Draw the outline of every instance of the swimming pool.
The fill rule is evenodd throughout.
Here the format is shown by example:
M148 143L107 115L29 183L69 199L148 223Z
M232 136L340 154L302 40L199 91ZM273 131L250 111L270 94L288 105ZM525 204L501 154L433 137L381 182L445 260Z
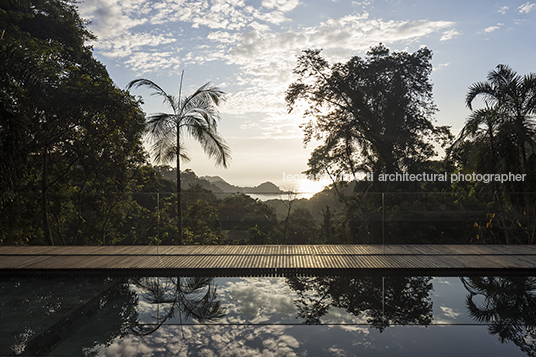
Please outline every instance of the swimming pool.
M266 277L168 277L84 276L68 277L16 277L0 279L0 355L105 356L166 356L170 355L197 356L324 356L427 355L442 356L463 355L516 356L533 355L536 351L536 278L529 276L476 276L456 277L356 275Z

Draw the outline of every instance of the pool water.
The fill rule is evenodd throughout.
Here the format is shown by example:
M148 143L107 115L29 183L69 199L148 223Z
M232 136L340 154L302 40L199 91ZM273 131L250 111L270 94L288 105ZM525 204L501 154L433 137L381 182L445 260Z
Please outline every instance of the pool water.
M5 277L0 279L0 355L99 356L318 356L392 356L409 355L460 356L466 355L509 356L535 355L536 351L536 278L528 276L469 276L465 277L385 276L356 274L340 276L268 277L155 277L89 276L79 277Z

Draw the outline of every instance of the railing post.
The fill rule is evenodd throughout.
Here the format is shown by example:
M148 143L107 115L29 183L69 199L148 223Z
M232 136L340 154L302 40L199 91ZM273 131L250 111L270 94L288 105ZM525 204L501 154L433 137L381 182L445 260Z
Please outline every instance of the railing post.
M157 255L159 255L159 250L160 232L160 209L159 205L160 199L160 195L158 191L157 196Z
M382 249L383 255L385 252L385 243L384 239L385 227L385 198L384 193L383 191L381 195L382 199Z

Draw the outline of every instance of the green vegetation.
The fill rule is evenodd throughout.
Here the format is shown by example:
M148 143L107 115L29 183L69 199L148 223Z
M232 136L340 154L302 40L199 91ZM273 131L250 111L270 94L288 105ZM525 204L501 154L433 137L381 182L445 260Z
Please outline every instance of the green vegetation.
M189 160L182 142L185 133L198 141L209 157L214 158L217 164L227 167L230 157L230 149L217 132L217 125L220 118L217 108L221 101L225 99L224 93L216 87L212 86L208 83L201 87L189 96L181 97L183 72L181 76L181 83L178 97L168 94L154 82L146 79L138 79L130 82L126 88L145 86L155 91L151 94L163 97L166 104L172 109L173 113L160 113L149 116L147 122L148 132L155 142L153 148L156 161L162 163L176 161L177 187L177 243L181 245L183 241L181 201L182 195L180 174L181 160Z
M146 86L164 99L173 112L145 117L138 100L114 84L103 65L95 59L86 41L93 39L71 1L0 0L0 244L76 244L80 245L135 244L236 244L475 243L533 244L536 237L536 157L535 152L536 74L520 75L504 64L489 72L487 80L470 85L465 102L472 112L459 136L454 138L447 127L433 125L434 105L430 79L432 52L425 47L413 53L391 51L382 45L371 48L363 58L355 56L345 63L329 64L317 49L304 51L294 71L298 79L290 85L285 96L290 111L304 101L307 105L304 143L318 140L322 144L312 151L306 175L331 177L332 185L309 200L296 198L294 193L275 192L273 184L265 183L254 189L281 193L281 199L264 202L244 194L244 190L213 178L199 179L192 170L179 171L166 166L152 167L143 149L142 137L147 131L154 140L154 156L163 163L187 158L181 140L185 134L194 137L217 164L228 165L230 150L216 130L219 119L217 108L225 93L207 83L190 96L171 96L149 79L132 80L128 88ZM524 176L525 180L503 182L479 180L450 182L450 175L475 174L495 175L508 174ZM380 180L381 174L444 174L449 180L400 181ZM440 161L436 151L442 145L447 154ZM373 174L374 180L362 179Z
M308 174L314 176L327 175L335 179L345 176L356 180L359 173L368 172L376 173L421 172L426 162L435 154L431 139L449 135L447 127L434 127L430 119L436 109L432 99L432 86L428 78L432 70L430 49L424 48L412 54L401 52L390 53L382 44L369 50L366 58L354 57L347 62L330 65L320 55L320 50L307 50L298 59L298 64L294 71L299 77L288 89L286 99L290 112L298 101L305 100L310 106L304 116L313 118L304 126L306 145L313 139L322 140L324 144L316 148L310 158ZM396 188L373 181L374 190L393 190Z

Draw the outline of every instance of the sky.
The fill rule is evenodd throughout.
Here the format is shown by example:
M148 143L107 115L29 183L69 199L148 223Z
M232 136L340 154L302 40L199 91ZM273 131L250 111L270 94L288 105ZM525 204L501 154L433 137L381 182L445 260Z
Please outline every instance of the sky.
M330 63L346 62L353 56L363 56L370 47L382 43L392 51L415 51L424 46L433 51L431 78L435 103L439 110L433 119L436 125L449 125L454 134L459 132L470 112L464 104L467 88L473 83L486 80L487 74L499 64L506 64L522 75L536 71L536 1L423 1L265 0L166 0L158 1L136 0L83 0L78 4L81 17L90 21L89 28L99 39L92 44L96 58L106 65L112 79L120 88L125 88L130 81L137 78L151 79L170 94L178 94L181 72L184 71L183 93L190 94L208 81L226 92L227 101L220 107L221 119L218 130L232 150L232 161L228 168L216 167L195 141L186 140L190 162L183 164L183 168L190 168L199 176L220 176L233 185L254 186L269 180L282 188L310 192L319 190L326 181L315 184L301 179L311 152L318 143L303 144L303 132L299 125L307 121L299 110L288 113L284 98L286 89L296 78L292 71L302 50L319 48ZM131 89L132 94L143 97L145 113L169 112L160 99L150 96L148 89Z

